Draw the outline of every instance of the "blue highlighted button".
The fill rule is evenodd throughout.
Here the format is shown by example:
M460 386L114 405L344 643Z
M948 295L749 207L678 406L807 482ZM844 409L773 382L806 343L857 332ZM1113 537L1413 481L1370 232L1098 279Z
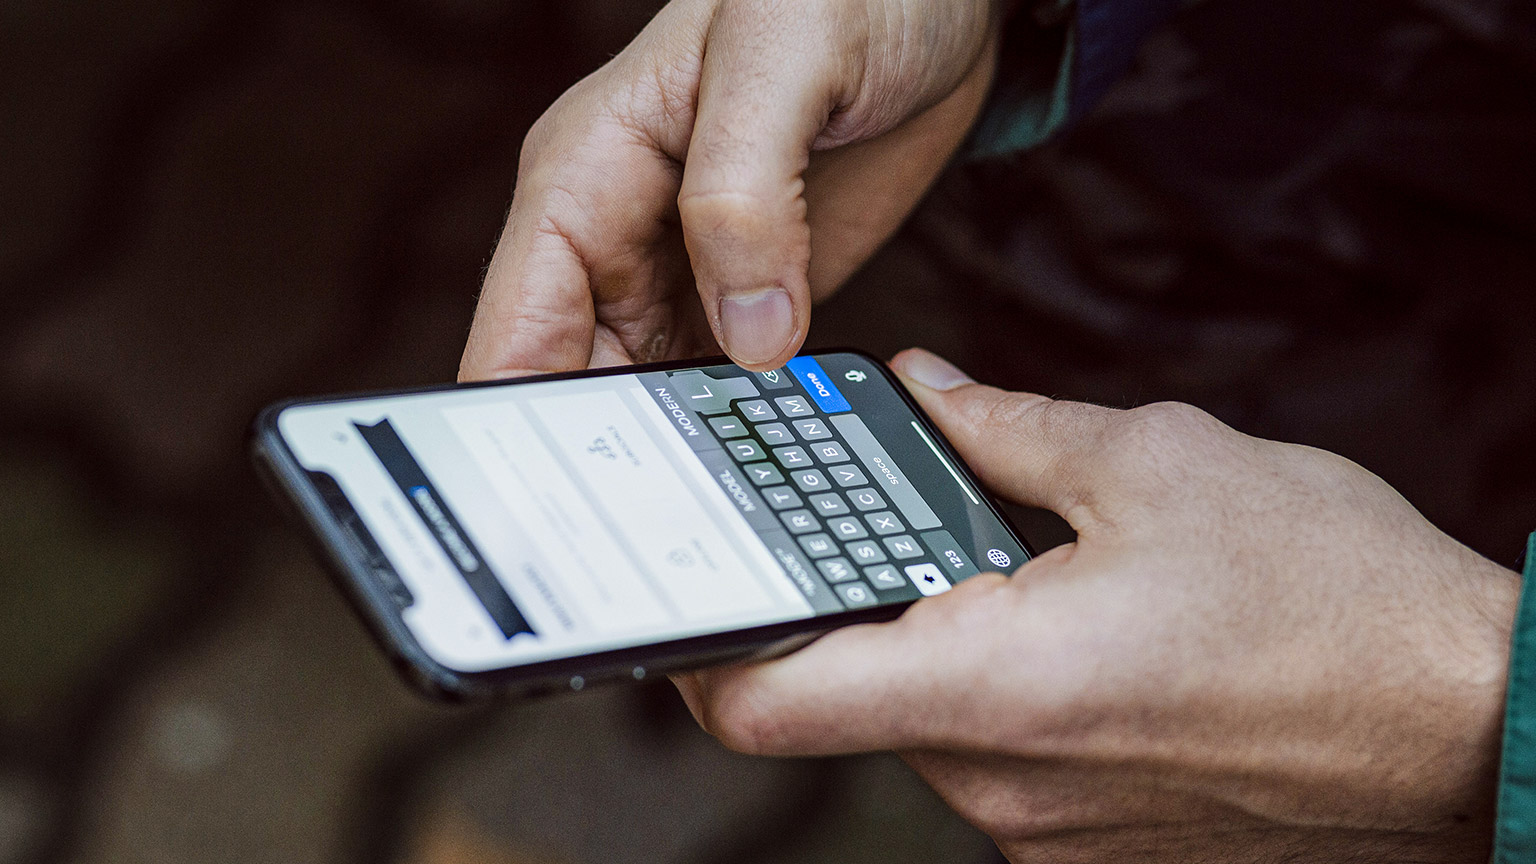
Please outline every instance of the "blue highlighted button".
M850 404L832 381L825 371L813 357L802 356L791 359L786 366L797 378L823 412L828 413L844 412L851 410Z

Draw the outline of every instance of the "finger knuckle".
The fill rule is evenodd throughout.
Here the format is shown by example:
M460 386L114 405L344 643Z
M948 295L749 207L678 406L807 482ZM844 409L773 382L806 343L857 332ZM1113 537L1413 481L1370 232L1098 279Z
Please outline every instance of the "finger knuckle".
M1043 397L1031 397L1003 391L991 391L985 399L969 401L964 406L974 428L993 434L1004 431L1016 432L1030 420L1032 415L1039 417L1051 411L1057 403Z
M558 139L561 132L574 124L579 113L575 106L580 99L580 82L567 90L550 105L529 127L523 138L520 153L520 164L532 163Z
M679 216L685 229L691 233L716 234L747 233L761 226L764 203L760 197L746 191L712 190L708 191L685 191L678 199Z
M557 115L559 106L558 102L531 124L523 139L520 152L520 161L526 163L536 158L542 148L553 138L560 123Z
M1099 442L1097 457L1102 470L1118 478L1121 490L1140 502L1157 501L1163 508L1188 497L1189 490L1211 484L1230 484L1230 471L1222 471L1218 466L1234 464L1233 460L1242 458L1236 434L1211 415L1190 405L1176 402L1161 402L1138 407L1118 414L1106 428Z
M1040 473L1064 481L1066 486L1077 487L1072 481L1083 466L1076 456L1082 445L1088 444L1101 422L1103 409L1082 403L1008 393L999 393L978 411L976 428L989 436L1003 435L1009 463L1018 464L1039 463L1039 458L1027 458L1046 442L1070 442L1059 448L1055 458L1040 466Z
M1046 400L1032 406L1037 424L1045 435L1053 440L1085 439L1093 434L1101 424L1105 409L1088 403L1060 400Z
M1220 424L1210 414L1190 404L1176 401L1162 401L1144 405L1126 412L1126 416L1156 428L1165 428L1180 432L1212 428Z
M559 163L563 155L568 155L573 141L581 141L599 126L604 115L602 108L602 82L594 75L583 79L570 86L530 125L523 138L519 153L519 170L521 175L545 162Z
M679 195L678 206L682 228L693 252L701 249L705 255L694 254L694 267L706 264L720 277L728 280L788 278L808 266L810 247L809 229L805 222L805 206L803 200L778 200L749 190L703 191ZM766 258L763 249L772 249L775 254ZM791 267L781 270L786 261Z
M1124 412L1114 426L1112 434L1116 445L1141 453L1150 451L1160 453L1183 450L1185 445L1193 441L1208 441L1219 436L1225 427L1207 412L1186 403L1168 401L1149 404Z

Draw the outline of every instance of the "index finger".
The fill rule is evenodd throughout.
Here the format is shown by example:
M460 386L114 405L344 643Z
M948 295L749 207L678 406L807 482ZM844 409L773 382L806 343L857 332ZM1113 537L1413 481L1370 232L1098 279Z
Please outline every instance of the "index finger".
M586 368L593 359L599 303L604 294L637 310L655 310L665 289L653 265L678 185L675 167L655 143L602 105L591 105L586 91L572 91L573 100L558 102L528 136L519 168L518 185L503 234L488 272L464 356L461 378L495 377Z
M487 273L461 363L458 379L466 381L586 368L591 358L596 324L590 277L571 238L519 210L516 200Z
M673 117L663 110L672 94L636 84L651 79L646 70L679 49L666 48L667 38L703 29L703 10L675 5L664 8L624 53L565 93L529 131L520 156L516 189L503 233L488 271L461 365L462 380L578 369L593 363L624 359L614 345L595 345L600 297L605 292L641 311L657 307L660 276L647 276L674 207L679 181L676 163L664 148L672 126L687 126L691 117ZM652 117L648 125L635 118Z

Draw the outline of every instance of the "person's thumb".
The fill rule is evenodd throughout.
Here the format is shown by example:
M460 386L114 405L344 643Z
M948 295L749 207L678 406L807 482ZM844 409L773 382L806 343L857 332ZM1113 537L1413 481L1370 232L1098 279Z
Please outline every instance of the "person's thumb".
M1117 412L1112 409L1074 402L1059 401L1035 394L1012 392L977 384L958 368L930 352L911 348L896 356L891 364L910 391L984 483L1000 496L1018 503L1050 509L1071 520L1073 509L1091 495L1097 481L1095 452L1103 430Z
M759 370L779 367L795 354L806 336L810 314L808 271L811 252L803 179L813 144L837 101L842 82L842 52L832 49L834 26L821 27L813 15L774 15L759 2L722 4L709 29L697 101L697 110L678 202L683 234L706 313L723 348L737 364Z

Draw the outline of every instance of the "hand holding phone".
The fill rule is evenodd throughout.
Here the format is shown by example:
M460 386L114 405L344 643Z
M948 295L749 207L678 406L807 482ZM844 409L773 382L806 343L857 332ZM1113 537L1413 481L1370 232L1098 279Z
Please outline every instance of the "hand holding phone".
M892 363L991 489L1007 499L1056 511L1079 533L1075 542L1039 555L1008 578L986 573L888 623L844 628L787 657L677 676L694 716L730 748L787 757L896 749L960 814L989 834L1011 860L1488 862L1513 624L1521 592L1521 578L1442 534L1381 479L1334 453L1245 436L1191 406L1163 403L1122 411L985 387L930 354L912 350Z

